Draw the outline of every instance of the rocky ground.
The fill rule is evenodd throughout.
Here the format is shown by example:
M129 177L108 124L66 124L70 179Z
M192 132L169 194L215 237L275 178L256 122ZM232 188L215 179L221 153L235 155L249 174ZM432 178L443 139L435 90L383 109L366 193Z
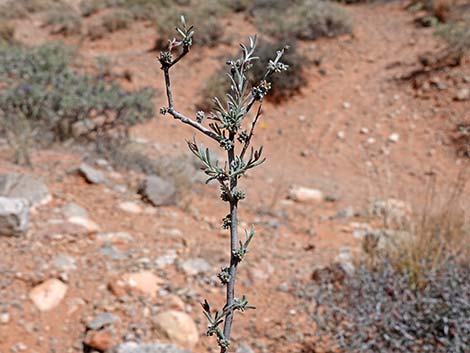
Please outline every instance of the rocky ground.
M312 274L336 261L346 273L354 270L354 257L359 251L362 237L369 231L385 234L383 240L397 235L383 230L383 215L387 209L397 223L422 202L429 173L436 175L440 190L444 190L457 175L464 161L457 158L450 137L456 123L470 118L470 63L468 59L459 67L437 72L416 83L400 80L418 66L417 55L441 47L432 30L414 26L414 14L405 11L401 2L355 6L346 8L354 21L354 33L337 39L303 43L301 50L320 64L307 66L308 86L297 96L283 105L266 104L262 124L254 144L263 144L269 161L241 183L247 189L247 200L241 204L241 229L254 225L257 233L247 260L240 267L237 293L246 295L258 309L236 316L233 337L238 352L307 352L314 333L309 295L305 291L315 278ZM188 160L189 188L178 195L179 205L172 205L178 191L171 182L120 168L83 146L56 146L34 153L32 170L11 164L11 151L4 143L0 151L0 231L18 236L0 236L0 353L103 352L117 346L118 353L167 352L216 352L213 339L204 337L206 323L199 303L207 297L216 308L224 304L224 290L215 276L227 260L228 233L219 226L227 211L222 209L216 186L201 184L201 175L194 163ZM153 34L139 22L130 29L114 33L105 39L81 44L80 53L86 60L99 55L110 57L115 71L132 73L131 88L151 85L163 92L162 76L151 49ZM176 103L182 111L192 111L197 92L226 48L198 49L174 71ZM185 139L194 133L169 118L158 117L133 131L133 142L149 154L179 156L186 153ZM33 20L18 22L18 39L28 44L52 39ZM236 17L229 24L234 32L243 19ZM158 108L165 103L161 93L155 102Z

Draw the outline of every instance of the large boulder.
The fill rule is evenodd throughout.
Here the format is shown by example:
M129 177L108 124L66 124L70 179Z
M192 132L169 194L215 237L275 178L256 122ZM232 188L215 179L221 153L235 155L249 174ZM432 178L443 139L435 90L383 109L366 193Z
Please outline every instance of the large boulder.
M28 227L29 212L29 208L26 200L22 199L14 198L6 198L0 196L0 236L17 236L21 235L27 231Z
M143 182L139 188L139 192L143 197L145 199L155 206L161 206L172 205L176 203L177 199L177 192L176 188L173 183L155 175L147 177Z
M13 173L0 175L0 196L15 198L21 198L27 200L30 206L34 207L45 204L51 200L52 198L47 186L42 182L28 175Z

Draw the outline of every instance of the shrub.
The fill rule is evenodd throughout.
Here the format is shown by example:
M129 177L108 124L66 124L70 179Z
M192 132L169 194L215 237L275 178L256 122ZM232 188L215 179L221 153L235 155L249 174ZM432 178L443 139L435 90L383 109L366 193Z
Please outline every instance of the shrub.
M195 40L195 44L203 46L213 47L222 42L224 35L224 28L220 21L220 18L223 13L225 8L220 3L213 1L207 1L192 7L188 10L185 9L171 8L158 14L155 21L158 37L155 44L155 49L160 50L166 47L168 42L167 39L173 36L173 25L182 14L187 14L192 21L199 23L198 30L200 34Z
M53 6L61 3L61 0L20 0L22 1L14 0L10 0L0 6L0 18L7 19L23 18L29 14L27 13L33 13L45 10Z
M351 22L346 12L336 4L319 0L297 0L292 2L288 2L281 0L258 0L254 3L251 13L255 24L262 32L267 33L277 38L282 39L294 37L304 40L313 40L322 37L332 37L351 32L352 28Z
M127 136L130 127L140 122L150 119L154 112L152 101L154 94L151 89L144 89L134 92L127 92L114 81L106 81L103 77L81 74L70 67L71 51L57 44L48 44L29 51L21 47L0 48L0 77L6 84L6 88L0 91L0 114L6 118L1 120L4 130L15 131L6 124L17 116L22 117L29 125L32 132L29 138L38 139L38 142L46 143L57 139L62 140L72 137L82 137L98 141L105 136Z
M54 34L72 35L81 33L82 25L82 21L79 15L72 8L68 7L57 7L49 10L45 15L44 21L44 25L51 27L51 32Z
M392 233L383 247L377 247L380 240L371 234L366 236L364 244L365 255L354 275L341 277L344 283L333 283L327 278L322 281L314 296L317 306L315 314L319 336L332 339L340 352L429 352L442 353L446 352L465 353L470 345L470 283L467 279L470 273L468 258L470 254L470 230L466 221L462 200L468 175L468 166L464 166L448 191L436 191L435 177L431 178L426 190L423 209L410 215L409 224L404 226L405 233L401 237ZM447 195L442 200L438 199L441 195Z
M281 102L298 93L307 83L303 69L307 60L303 55L298 52L297 47L294 42L285 53L282 61L290 67L289 74L289 80L281 76L275 76L271 78L272 93L265 98L275 102ZM205 83L200 95L200 101L197 105L198 109L207 111L212 109L214 102L213 98L223 99L230 86L224 69L220 69L213 73ZM268 41L260 40L257 47L257 55L260 59L253 63L253 67L248 74L248 78L253 82L258 82L263 79L264 69L268 65L272 53L286 45L282 42L278 43L273 43Z
M102 20L102 24L105 29L110 32L114 32L118 30L128 28L133 19L131 13L125 10L118 9L108 13L104 16Z
M0 22L0 45L2 45L2 42L9 44L13 43L14 39L15 28L12 24L5 22Z
M104 7L103 1L99 0L82 0L79 4L80 13L85 17L88 17L96 13Z
M461 56L466 52L470 50L470 14L460 21L452 22L448 24L439 26L436 32L441 37L446 41L447 45L446 51L456 53Z
M315 317L317 325L317 335L323 344L336 346L338 352L375 352L379 353L388 352L404 353L413 352L451 353L466 353L470 345L470 283L468 279L470 275L470 266L460 264L449 259L437 269L424 271L426 285L420 289L410 287L410 273L399 271L388 263L374 270L364 266L358 269L356 274L347 278L341 286L323 283L315 296L317 305ZM334 340L328 344L327 339Z
M267 67L262 81L250 88L246 74L255 60L256 37L250 39L249 46L241 45L242 51L240 58L229 62L229 74L230 90L223 101L219 101L211 114L206 118L211 121L206 125L204 112L197 112L195 119L185 116L176 110L171 85L170 71L191 49L194 32L192 26L188 27L182 16L182 26L178 30L178 38L171 41L167 50L160 53L159 59L164 76L168 101L166 106L161 108L161 114L168 114L193 128L217 143L222 151L227 153L227 159L222 163L213 160L214 153L193 141L188 141L188 146L192 153L201 161L203 170L208 178L206 182L214 181L221 187L220 199L228 204L229 214L222 219L222 228L230 231L229 263L218 274L221 284L226 287L226 302L221 310L213 310L206 299L202 304L203 311L208 321L207 336L215 336L221 353L226 353L231 345L230 340L234 313L256 308L251 306L245 296L235 298L235 284L237 268L246 255L255 233L253 228L246 232L245 240L238 240L238 212L239 202L245 198L245 194L239 187L240 178L253 168L263 163L262 147L255 151L250 145L256 125L260 117L261 103L270 88L269 80L272 74L286 70L287 66L281 62L284 50L279 50ZM258 108L250 124L245 121L256 104Z

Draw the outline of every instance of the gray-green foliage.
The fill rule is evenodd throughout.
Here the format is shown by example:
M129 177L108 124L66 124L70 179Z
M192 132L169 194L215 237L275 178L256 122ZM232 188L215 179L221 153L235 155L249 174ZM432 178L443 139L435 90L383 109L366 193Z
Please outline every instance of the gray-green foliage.
M462 55L466 52L470 50L470 15L468 15L461 20L442 25L438 27L436 33L444 39L447 43L447 50Z
M308 83L305 76L304 68L308 60L302 53L298 51L294 42L289 46L289 50L283 55L283 62L289 66L289 78L287 79L281 75L273 76L270 80L272 91L266 98L273 102L282 102L296 94ZM223 100L227 91L230 87L230 83L226 79L226 69L222 67L212 74L205 82L200 95L200 102L198 102L198 108L204 110L211 110L213 103L213 96ZM272 42L264 40L259 40L257 47L257 55L259 59L253 63L253 67L247 74L250 82L257 82L262 79L266 68L273 53L277 48L285 46L283 42Z
M100 75L94 76L81 73L71 67L72 51L60 44L47 44L31 50L18 46L0 46L0 80L6 84L0 90L0 127L10 136L10 140L24 140L28 138L43 143L50 142L57 139L62 140L72 137L99 138L109 134L125 135L130 127L153 117L154 113L152 101L154 94L152 89L144 89L134 92L129 92L120 87L116 81L106 79ZM29 127L25 130L17 128L18 124ZM30 131L27 136L18 136L26 131Z
M276 0L256 0L251 10L252 17L255 24L263 33L267 33L277 38L283 39L288 38L296 38L304 40L313 40L322 37L332 37L351 32L352 28L352 23L346 12L337 4L325 1L317 0L296 0L292 1Z
M178 37L171 40L166 51L161 52L159 60L164 74L168 105L160 110L162 114L169 114L178 120L193 127L204 135L217 142L227 157L223 162L214 159L214 153L195 141L188 141L189 148L202 163L202 168L208 177L207 182L215 181L220 185L222 201L228 203L229 214L222 219L222 228L230 230L230 258L229 265L223 268L218 275L222 285L226 286L226 302L221 310L213 310L207 301L201 304L208 323L207 335L216 337L221 353L225 353L229 348L233 316L235 312L243 312L247 309L254 309L244 295L240 298L235 297L235 283L237 267L243 259L254 236L254 228L246 232L245 241L238 241L238 203L246 197L245 192L238 188L239 181L248 171L264 162L263 148L255 149L250 145L256 125L261 115L261 102L271 88L270 80L272 74L284 71L289 67L281 61L285 49L278 50L275 56L268 62L263 75L257 83L249 84L248 73L258 58L255 54L257 41L256 37L250 38L249 45L241 44L241 57L227 61L229 67L227 77L230 88L224 99L214 98L214 110L208 115L201 111L197 113L194 119L187 117L176 110L171 86L170 69L188 54L193 43L194 29L188 26L182 16L182 26L177 28ZM256 112L252 113L252 108L258 104ZM251 114L251 123L245 122Z

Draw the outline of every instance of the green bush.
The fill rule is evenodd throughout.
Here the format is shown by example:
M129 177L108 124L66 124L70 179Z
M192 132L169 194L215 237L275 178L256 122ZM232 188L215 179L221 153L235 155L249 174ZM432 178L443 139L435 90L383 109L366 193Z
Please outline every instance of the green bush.
M103 17L102 22L103 27L109 32L114 32L118 30L128 28L133 19L133 17L131 13L125 10L120 9L116 9L108 13Z
M6 22L0 22L0 44L1 46L2 42L7 43L12 43L14 40L15 27L11 24Z
M173 24L177 22L182 14L193 22L198 24L197 28L198 34L194 39L195 45L212 47L222 42L224 37L224 27L219 19L226 13L227 8L222 4L216 1L204 1L187 9L183 8L171 7L165 11L161 11L156 17L155 22L158 36L155 45L155 49L160 50L164 49L168 42L168 38L173 38L176 33Z
M43 11L49 8L62 3L62 1L58 0L10 0L0 6L0 19L9 19L22 18L28 15L28 13L33 13Z
M88 17L96 13L103 8L105 4L100 0L82 0L79 4L80 13L85 17Z
M439 26L436 33L446 41L447 45L447 50L453 52L459 53L461 55L470 50L470 14L460 21L453 22L443 25Z
M81 33L82 25L82 21L80 15L76 11L69 7L57 7L53 8L46 12L44 19L44 25L51 27L51 32L54 34L72 35Z
M271 101L278 103L285 100L299 92L301 88L307 84L304 73L304 69L307 60L302 54L298 52L296 44L292 44L283 56L283 62L289 66L289 76L288 78L283 75L277 75L272 77L271 82L271 93L265 98ZM226 93L230 88L226 70L225 68L221 68L214 73L206 82L200 94L201 99L197 106L199 109L207 111L211 110L213 106L213 98L216 97L220 100L224 98ZM263 79L264 69L272 58L272 53L277 51L285 46L283 42L272 43L261 39L258 43L256 56L260 58L253 63L253 67L248 74L248 77L251 82L258 82Z
M81 73L70 67L72 51L57 44L47 44L31 51L18 46L12 47L0 47L0 78L6 85L0 92L0 122L4 131L14 135L17 130L8 123L16 118L25 120L32 135L27 137L43 143L81 137L92 140L98 140L106 136L127 136L130 127L153 117L154 109L152 102L154 91L150 89L144 89L134 92L129 92L121 88L115 81L107 80L101 75L94 76ZM17 140L25 140L24 136L17 136Z
M292 38L296 38L304 40L313 40L322 37L332 37L351 32L352 28L351 21L345 11L337 4L319 0L299 0L288 2L281 0L256 0L252 7L251 14L255 25L263 32L280 39Z

